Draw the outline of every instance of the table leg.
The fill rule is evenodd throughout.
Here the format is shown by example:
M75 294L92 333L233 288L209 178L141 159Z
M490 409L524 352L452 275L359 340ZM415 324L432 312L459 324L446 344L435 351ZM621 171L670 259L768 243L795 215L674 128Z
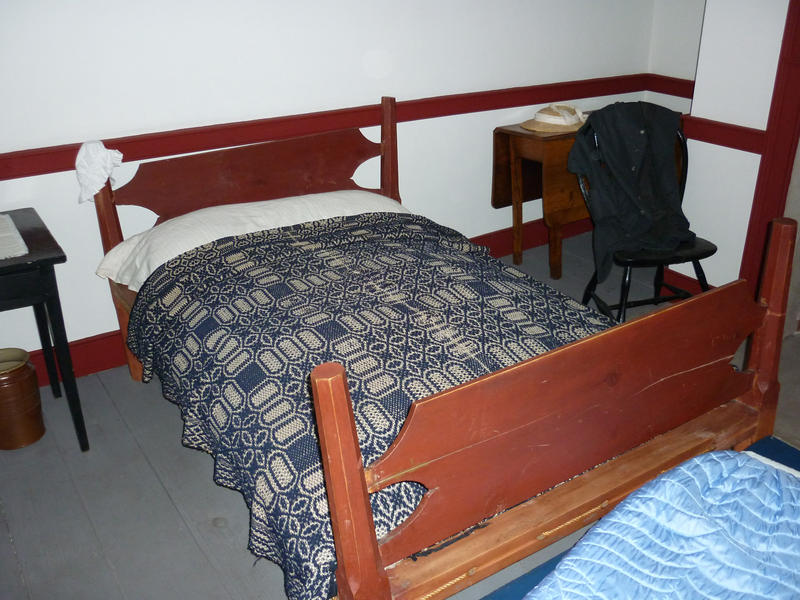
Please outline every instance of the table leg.
M41 345L49 381L54 397L61 397L61 392L58 373L56 368L50 334L47 314L45 304L33 304L34 312Z
M49 292L46 304L54 342L56 356L61 374L69 408L81 451L87 451L89 447L87 434L76 383L59 300L54 272L51 266L47 274Z
M522 261L522 198L523 194L522 185L521 159L517 157L512 144L511 143L510 154L511 176L512 221L512 241L513 263L519 265Z
M548 228L549 259L550 277L556 280L561 278L562 274L562 231L560 227L554 226Z

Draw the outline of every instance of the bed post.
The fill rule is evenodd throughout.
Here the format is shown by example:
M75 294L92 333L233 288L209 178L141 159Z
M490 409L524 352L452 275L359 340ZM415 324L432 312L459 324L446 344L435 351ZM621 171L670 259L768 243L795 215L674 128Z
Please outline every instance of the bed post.
M102 189L94 195L94 202L99 225L102 244L104 253L106 253L123 239L121 228L116 209L113 203L113 192L109 181L106 182Z
M759 410L759 419L754 441L773 433L779 391L778 372L785 317L797 226L796 221L786 218L778 218L771 222L766 260L764 264L757 298L767 309L763 322L753 335L748 353L747 368L755 373L753 389L743 400Z
M391 594L387 577L379 553L350 396L343 366L336 363L324 363L311 372L311 384L322 456L322 461L337 557L337 592L339 600L391 598Z
M381 168L381 192L386 195L400 202L398 171L397 138L396 123L396 100L392 97L382 97L381 104L382 111Z
M99 225L103 250L105 254L123 240L123 236L114 200L114 194L109 181L106 181L105 185L94 197L94 202ZM109 280L111 294L120 327L123 349L132 380L141 381L143 374L142 365L129 349L126 342L130 309L132 305L135 294L126 287Z

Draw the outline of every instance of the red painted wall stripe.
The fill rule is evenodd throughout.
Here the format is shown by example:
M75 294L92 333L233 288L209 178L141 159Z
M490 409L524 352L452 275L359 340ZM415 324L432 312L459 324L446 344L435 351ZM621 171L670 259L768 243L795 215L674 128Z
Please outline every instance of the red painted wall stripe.
M652 74L636 74L538 85L481 92L451 95L399 102L398 107L398 121L407 121L502 109L575 99L638 92L647 90L689 98L693 97L694 81Z
M380 105L367 106L233 123L154 133L103 140L107 147L117 149L123 153L125 161L133 161L247 144L272 139L279 139L350 127L362 127L379 125L381 116ZM81 143L65 145L0 154L0 180L73 170L76 156Z
M682 118L684 132L688 138L748 152L761 154L764 150L766 135L763 130L755 129L686 115Z
M380 123L380 105L360 107L169 131L104 140L108 147L120 150L127 161L132 161L258 142L268 139L277 139L342 128L374 126ZM461 94L397 102L398 121L407 121L543 103L576 98L610 95L647 90L691 98L694 86L692 81L651 74L636 74ZM74 169L74 162L80 143L62 145L0 154L0 180L24 177Z

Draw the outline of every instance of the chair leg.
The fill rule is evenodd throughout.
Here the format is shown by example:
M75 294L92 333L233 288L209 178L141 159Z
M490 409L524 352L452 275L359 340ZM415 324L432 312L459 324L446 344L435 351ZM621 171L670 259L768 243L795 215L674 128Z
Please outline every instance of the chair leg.
M698 260L691 261L698 281L703 291L707 291L711 288L708 283L703 270Z
M664 265L658 265L655 272L654 281L654 292L653 294L654 298L658 298L661 294L661 290L663 286L664 276Z
M596 269L593 274L584 291L581 303L587 305L595 291L597 284L597 274Z
M626 311L632 276L632 269L630 266L626 266L624 270L621 287L619 307L617 317L617 322L624 322L626 317Z

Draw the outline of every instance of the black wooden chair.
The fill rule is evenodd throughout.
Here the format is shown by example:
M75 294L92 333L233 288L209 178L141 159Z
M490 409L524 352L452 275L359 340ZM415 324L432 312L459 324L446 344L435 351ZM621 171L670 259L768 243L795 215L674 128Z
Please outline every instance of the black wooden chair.
M709 287L700 261L713 255L717 249L716 245L705 239L695 236L692 241L680 244L676 249L669 251L639 250L619 250L613 253L613 263L623 268L623 272L618 303L610 305L597 295L598 274L596 269L587 285L583 294L582 303L587 305L592 299L600 311L618 322L625 322L627 308L685 299L691 296L690 292L665 282L664 277L664 270L667 266L685 263L691 263L701 289L705 292ZM629 295L633 268L656 268L653 285L653 296L643 299L630 300ZM686 138L682 131L678 128L676 147L676 174L678 181L680 201L682 202L685 188L688 165L688 154ZM584 175L577 175L581 191L591 213L589 198L591 184ZM671 293L665 294L661 292L666 288ZM612 314L616 309L617 315Z

